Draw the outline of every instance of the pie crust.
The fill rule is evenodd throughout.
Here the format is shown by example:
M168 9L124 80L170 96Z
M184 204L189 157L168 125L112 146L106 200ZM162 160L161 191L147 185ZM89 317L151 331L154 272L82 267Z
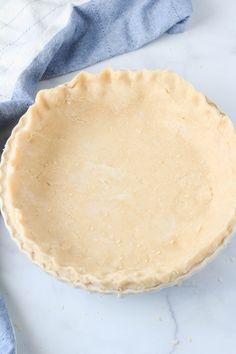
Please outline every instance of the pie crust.
M70 82L52 89L39 91L35 102L19 121L7 143L1 161L0 176L2 213L11 234L21 249L48 272L77 286L104 292L131 292L155 289L175 283L207 261L223 243L232 230L235 221L236 199L236 136L231 121L189 83L173 72L165 71L114 71L107 69L99 74L81 73Z

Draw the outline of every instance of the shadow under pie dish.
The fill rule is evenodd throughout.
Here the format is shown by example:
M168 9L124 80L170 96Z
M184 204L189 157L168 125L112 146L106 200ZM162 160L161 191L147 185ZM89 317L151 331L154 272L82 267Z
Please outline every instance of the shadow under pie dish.
M99 74L81 73L68 83L49 90L40 91L36 97L36 101L19 121L7 143L2 157L0 171L1 201L2 213L7 227L21 249L27 253L33 261L52 274L77 286L104 292L133 292L155 289L175 283L197 269L214 255L231 232L235 220L236 198L236 136L231 121L189 83L173 72L165 71L113 71L108 69Z

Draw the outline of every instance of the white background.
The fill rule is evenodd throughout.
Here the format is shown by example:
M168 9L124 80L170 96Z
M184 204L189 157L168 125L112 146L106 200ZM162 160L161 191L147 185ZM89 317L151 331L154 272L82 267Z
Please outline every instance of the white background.
M16 332L18 347L18 354L168 354L173 353L190 354L236 354L236 239L206 268L179 287L170 288L157 293L149 293L118 298L113 295L90 294L84 290L76 289L51 277L29 261L17 248L10 238L0 218L0 288L5 297ZM176 35L166 35L142 49L107 61L87 69L91 71L97 71L108 65L114 68L168 68L176 71L190 81L213 101L236 122L236 2L232 0L195 0L193 16L185 33ZM54 86L71 78L74 74L40 83L40 88Z

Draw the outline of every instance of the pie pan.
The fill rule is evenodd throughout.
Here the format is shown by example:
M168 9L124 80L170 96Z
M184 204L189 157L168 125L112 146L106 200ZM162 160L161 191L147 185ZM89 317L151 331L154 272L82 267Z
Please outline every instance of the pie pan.
M0 171L1 205L2 214L9 232L20 248L36 263L55 276L77 286L102 292L138 292L157 289L175 284L199 269L215 256L229 238L235 221L236 197L236 138L234 128L229 118L189 83L173 72L163 70L121 71L107 69L99 74L81 73L70 82L52 89L39 92L34 103L19 121L8 140L2 156Z

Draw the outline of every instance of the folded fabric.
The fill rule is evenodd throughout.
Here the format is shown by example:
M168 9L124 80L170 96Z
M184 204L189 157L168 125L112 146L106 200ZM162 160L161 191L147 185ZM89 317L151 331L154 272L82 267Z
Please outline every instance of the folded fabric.
M2 297L0 293L0 353L3 354L15 354L15 339L10 321L8 315L7 310Z
M43 79L47 79L83 68L113 56L134 50L154 40L164 33L176 33L184 30L186 22L192 11L191 0L94 0L88 1L78 0L68 5L68 1L50 0L51 1L8 0L0 10L0 129L2 140L6 138L4 130L13 126L34 100L38 82ZM3 300L0 296L0 354L14 354L14 336Z
M165 32L174 33L183 31L186 21L192 12L191 0L112 0L108 1L104 0L79 1L79 6L68 5L68 1L62 1L54 0L43 2L20 0L9 0L0 13L5 23L4 27L0 27L0 129L15 123L33 101L39 81L80 69L96 63L104 59L126 52L134 50L157 38Z

